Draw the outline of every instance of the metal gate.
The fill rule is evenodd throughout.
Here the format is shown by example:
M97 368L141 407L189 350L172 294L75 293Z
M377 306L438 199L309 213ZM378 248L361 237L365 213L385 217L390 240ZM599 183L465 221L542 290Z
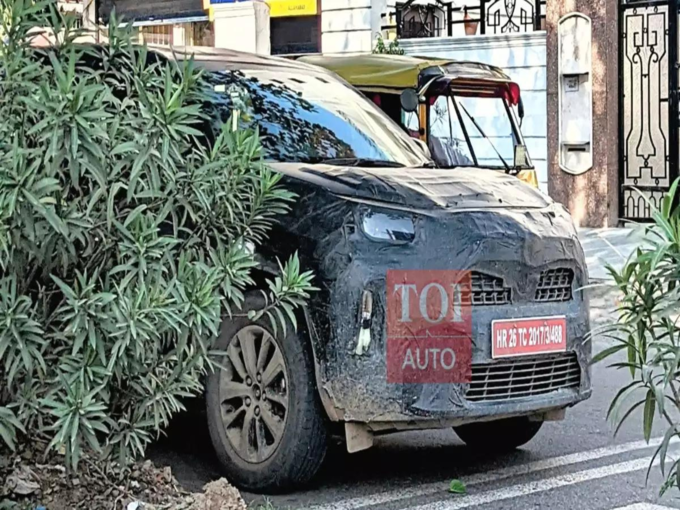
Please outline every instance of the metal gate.
M620 38L619 60L620 100L619 110L620 120L620 218L642 221L650 218L653 206L658 206L678 174L679 161L678 94L678 0L622 0L619 22Z

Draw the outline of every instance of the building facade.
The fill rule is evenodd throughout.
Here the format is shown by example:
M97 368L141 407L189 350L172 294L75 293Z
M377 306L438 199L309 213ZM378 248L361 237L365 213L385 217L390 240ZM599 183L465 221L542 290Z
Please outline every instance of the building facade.
M254 51L261 53L280 55L315 53L342 53L371 51L377 35L381 31L388 0L152 0L144 3L134 0L94 0L98 3L90 16L105 26L115 8L116 15L138 26L141 40L156 44L193 45L222 47Z
M523 129L544 190L568 207L579 226L615 226L626 220L646 221L680 172L679 84L678 18L680 0L239 0L98 0L94 10L91 0L85 0L87 17L106 25L113 9L140 28L140 38L151 43L204 45L283 55L306 53L344 54L371 52L379 35L387 39L398 38L406 53L486 62L502 67L522 87L527 114Z
M619 178L620 161L618 148L621 119L619 115L619 73L618 0L575 0L567 2L548 1L546 21L547 30L548 102L548 119L549 191L552 197L566 205L577 223L586 226L616 226L626 217L619 208L620 199L624 192L624 183ZM561 140L560 131L568 114L560 104L560 87L569 79L560 62L559 35L561 23L575 12L585 16L591 21L590 69L592 88L592 118L590 119L592 164L585 172L575 174L565 171L560 163ZM649 212L634 219L649 216Z

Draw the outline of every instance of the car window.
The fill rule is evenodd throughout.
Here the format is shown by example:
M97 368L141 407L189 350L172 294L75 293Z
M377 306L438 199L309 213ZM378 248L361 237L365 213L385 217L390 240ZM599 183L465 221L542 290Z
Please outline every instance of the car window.
M383 160L410 166L422 166L429 162L402 129L367 99L343 83L326 75L287 70L259 70L212 72L205 75L212 88L212 107L221 121L226 121L233 111L229 90L233 85L246 92L247 106L244 121L260 128L266 159L284 162L317 162L325 159L346 158L360 158Z

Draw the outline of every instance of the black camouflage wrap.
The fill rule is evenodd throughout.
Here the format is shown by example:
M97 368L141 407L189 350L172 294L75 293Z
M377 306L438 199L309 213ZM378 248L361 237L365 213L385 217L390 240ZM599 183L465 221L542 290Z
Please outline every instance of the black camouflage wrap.
M306 324L315 359L318 391L331 420L363 422L389 427L399 424L433 427L447 423L516 415L530 415L567 407L591 396L588 300L581 288L588 283L586 264L574 224L566 209L535 189L502 172L478 168L433 169L425 168L366 168L304 163L271 163L272 169L284 175L283 185L298 195L289 214L276 225L265 245L257 247L257 253L270 267L298 251L303 268L314 270L317 291L306 308ZM387 382L386 356L386 271L399 269L472 270L502 278L512 291L510 304L472 307L472 365L495 363L491 358L491 321L499 319L567 316L567 351L575 355L580 369L580 386L502 402L472 402L465 399L467 384L391 384ZM263 69L337 77L317 67L293 61L245 54L228 50L175 50L156 50L173 59L192 55L200 66L211 72ZM416 238L409 244L392 244L373 240L363 233L360 217L368 210L396 212L413 217ZM534 298L541 270L564 267L573 271L572 299L561 302L536 302ZM370 346L363 355L355 354L359 330L362 295L366 289L374 294Z
M315 271L317 292L308 307L308 323L318 370L318 386L330 415L345 421L370 422L391 422L449 420L534 413L569 406L590 396L590 344L585 340L589 329L588 299L580 289L588 282L584 256L572 221L565 208L513 177L476 168L451 170L390 168L386 169L341 168L334 166L275 163L272 167L285 175L284 184L299 195L291 214L277 227L262 255L284 257L298 248L303 265ZM512 302L506 305L472 307L473 363L491 363L491 321L497 319L565 315L567 319L567 350L576 354L582 373L580 387L501 403L473 403L465 400L466 384L391 384L387 382L385 321L386 275L387 269L474 270L501 277L512 290ZM417 233L413 243L396 245L372 240L363 233L359 218L363 209L398 211L413 216ZM540 271L551 268L568 268L574 271L573 298L567 302L539 303L533 300ZM364 290L372 291L374 298L369 352L359 356L354 353L360 325L361 296Z

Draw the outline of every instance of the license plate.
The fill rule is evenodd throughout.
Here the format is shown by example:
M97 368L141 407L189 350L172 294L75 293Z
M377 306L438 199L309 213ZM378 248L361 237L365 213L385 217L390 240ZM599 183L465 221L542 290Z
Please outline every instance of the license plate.
M498 320L492 321L492 358L501 358L566 351L566 317L562 316L555 317L527 318L520 319Z

